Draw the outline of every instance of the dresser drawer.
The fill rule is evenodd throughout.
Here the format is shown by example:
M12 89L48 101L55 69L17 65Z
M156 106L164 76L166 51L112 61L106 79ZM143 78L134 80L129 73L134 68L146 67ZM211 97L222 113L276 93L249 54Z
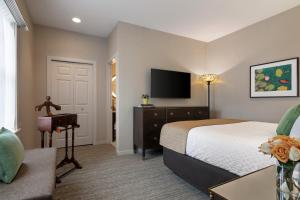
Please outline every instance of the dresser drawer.
M193 117L195 120L208 119L209 117L209 113L208 108L197 108L199 109L194 109L193 112Z
M162 108L163 109L150 109L144 110L143 115L144 121L153 121L158 119L162 120L165 120L166 116L165 117L166 113L165 112L166 110Z
M150 132L154 131L158 131L156 132L160 133L162 127L166 122L162 120L153 120L150 122L144 122L144 130L146 134L150 131Z
M161 147L159 143L160 137L159 135L151 134L150 135L146 135L145 137L144 144L146 148L159 148Z
M183 109L168 109L167 112L167 122L173 122L177 121L192 120L194 118L193 115L193 109L185 108L181 108Z

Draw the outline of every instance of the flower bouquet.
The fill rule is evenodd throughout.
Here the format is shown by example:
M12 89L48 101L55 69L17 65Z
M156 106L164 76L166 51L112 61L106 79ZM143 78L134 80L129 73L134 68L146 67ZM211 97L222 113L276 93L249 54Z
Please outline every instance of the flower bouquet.
M300 200L300 172L298 164L300 160L300 140L287 136L283 135L279 135L274 137L267 142L262 144L259 148L261 152L275 157L278 161L277 168L277 176L276 180L277 188L277 199L282 200Z

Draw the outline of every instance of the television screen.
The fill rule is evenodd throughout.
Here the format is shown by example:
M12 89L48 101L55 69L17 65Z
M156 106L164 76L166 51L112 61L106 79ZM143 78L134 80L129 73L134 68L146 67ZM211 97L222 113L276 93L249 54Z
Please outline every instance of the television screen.
M190 73L171 71L156 69L151 69L151 97L154 98L190 98L191 96L191 75Z

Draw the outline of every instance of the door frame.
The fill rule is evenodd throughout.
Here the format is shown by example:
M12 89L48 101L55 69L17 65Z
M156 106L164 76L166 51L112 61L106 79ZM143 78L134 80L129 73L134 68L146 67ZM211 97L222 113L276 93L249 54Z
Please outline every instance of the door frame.
M50 95L51 91L51 78L52 70L51 63L53 60L57 61L81 64L86 64L91 65L92 73L92 90L95 95L93 96L92 101L92 111L91 115L93 120L92 121L92 143L93 145L97 144L97 140L96 133L97 128L96 124L97 118L96 120L97 115L96 111L98 110L97 107L97 93L96 74L96 63L97 62L83 59L72 58L55 56L47 56L47 95Z
M116 61L116 97L117 95L116 102L116 146L115 146L117 153L119 149L119 131L120 133L119 128L119 62L118 55L116 52L107 62L107 66L106 70L107 74L106 73L107 81L107 121L106 119L107 123L107 139L109 144L112 144L112 115L111 104L112 100L111 87L111 72L112 72L111 68L112 60L115 59Z

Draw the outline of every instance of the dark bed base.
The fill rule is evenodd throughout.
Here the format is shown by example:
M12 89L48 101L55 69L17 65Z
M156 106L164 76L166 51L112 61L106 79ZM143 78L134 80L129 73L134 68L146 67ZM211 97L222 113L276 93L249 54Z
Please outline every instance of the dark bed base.
M164 164L170 169L177 175L195 187L204 192L208 194L208 188L233 179L238 178L239 176L221 168L214 166L193 158L186 155L181 154L166 148L163 148L163 156Z

